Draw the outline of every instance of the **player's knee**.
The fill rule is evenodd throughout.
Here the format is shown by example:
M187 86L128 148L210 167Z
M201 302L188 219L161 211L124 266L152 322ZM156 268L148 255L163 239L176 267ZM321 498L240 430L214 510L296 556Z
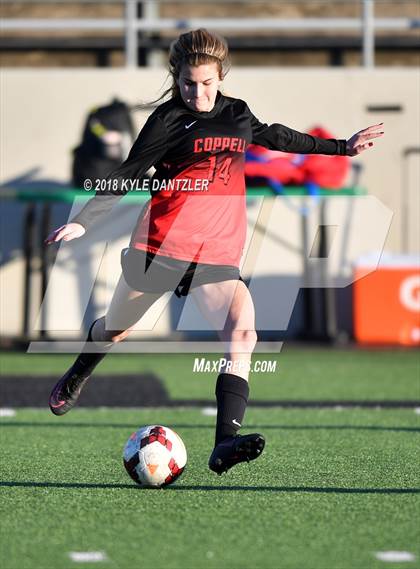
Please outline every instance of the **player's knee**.
M257 334L255 330L234 330L232 334L232 351L240 352L245 353L252 353L255 348L257 341Z
M255 330L249 330L244 332L244 341L247 346L248 346L250 352L254 350L257 343L257 334Z

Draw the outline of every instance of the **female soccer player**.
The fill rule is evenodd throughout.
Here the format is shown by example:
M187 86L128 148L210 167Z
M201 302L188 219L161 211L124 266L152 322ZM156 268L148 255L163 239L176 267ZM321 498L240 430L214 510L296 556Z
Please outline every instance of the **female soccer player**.
M130 182L141 179L152 165L156 170L152 182L152 198L133 231L129 247L122 252L122 273L106 315L93 322L88 333L88 342L103 342L97 353L82 353L53 389L49 403L53 414L62 415L74 406L86 381L114 343L123 340L154 302L166 291L175 291L179 297L190 292L201 310L218 332L219 338L225 344L227 365L216 381L217 416L215 446L209 460L209 468L220 474L240 462L252 460L261 455L265 442L261 434L239 435L249 395L248 373L251 356L257 341L252 298L239 273L239 265L246 234L246 212L244 170L244 153L250 143L286 152L354 156L373 145L371 139L383 135L380 124L360 131L348 140L322 139L298 132L280 124L264 125L253 115L244 101L223 95L218 89L228 70L228 48L224 39L204 29L181 34L170 49L169 66L173 81L172 96L151 114L134 144L126 161L108 176L106 191L99 191L71 222L57 229L47 238L46 243L79 238L129 190Z

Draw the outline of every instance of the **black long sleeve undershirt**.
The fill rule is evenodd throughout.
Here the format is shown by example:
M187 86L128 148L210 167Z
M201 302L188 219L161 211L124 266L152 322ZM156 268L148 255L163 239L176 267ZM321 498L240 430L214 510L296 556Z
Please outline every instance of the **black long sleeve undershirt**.
M303 154L346 155L346 140L328 139L324 139L294 130L284 125L277 123L269 125L260 122L251 112L247 107L250 117L253 136L252 143L258 145L265 147L271 150L277 150L287 152Z

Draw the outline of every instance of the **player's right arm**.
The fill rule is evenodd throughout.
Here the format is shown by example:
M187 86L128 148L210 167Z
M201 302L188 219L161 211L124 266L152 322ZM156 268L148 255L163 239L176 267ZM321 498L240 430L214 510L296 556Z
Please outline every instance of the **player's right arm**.
M69 223L54 230L45 241L46 245L62 240L68 241L82 236L99 219L111 210L127 191L123 189L123 181L141 179L151 167L163 157L168 147L166 127L160 115L153 113L149 118L139 134L126 160L115 170L108 175L106 180L117 181L117 183L106 184L106 191L98 190L95 195Z

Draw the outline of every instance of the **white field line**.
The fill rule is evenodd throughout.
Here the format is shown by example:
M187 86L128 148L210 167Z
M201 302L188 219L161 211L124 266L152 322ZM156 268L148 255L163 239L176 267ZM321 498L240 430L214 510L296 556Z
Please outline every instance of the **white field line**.
M409 552L405 551L384 551L380 552L376 552L375 555L376 558L381 561L393 563L402 562L410 562L415 561L415 555Z
M14 417L16 416L16 412L14 409L8 408L0 408L0 417Z
M105 553L101 551L92 551L90 552L70 552L69 555L72 561L84 563L89 562L96 562L107 561L108 559Z
M206 407L201 410L202 414L206 416L216 416L217 414L217 408L213 407Z

